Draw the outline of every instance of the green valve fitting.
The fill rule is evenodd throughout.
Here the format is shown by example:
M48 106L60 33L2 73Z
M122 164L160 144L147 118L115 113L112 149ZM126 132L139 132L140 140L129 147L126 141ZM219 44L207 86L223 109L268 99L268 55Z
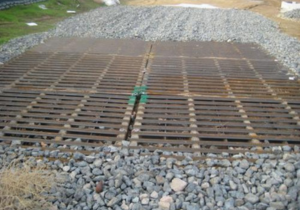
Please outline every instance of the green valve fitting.
M140 87L139 86L135 86L133 91L132 94L134 96L139 95L140 89Z
M133 92L132 90L132 95L135 96L139 95L146 94L147 88L147 86L135 86Z
M140 94L145 94L147 90L147 86L141 86L140 89Z
M148 97L148 95L142 95L140 101L140 103L145 103L143 104L147 103Z
M136 97L134 96L130 96L128 103L130 105L134 105L136 101Z

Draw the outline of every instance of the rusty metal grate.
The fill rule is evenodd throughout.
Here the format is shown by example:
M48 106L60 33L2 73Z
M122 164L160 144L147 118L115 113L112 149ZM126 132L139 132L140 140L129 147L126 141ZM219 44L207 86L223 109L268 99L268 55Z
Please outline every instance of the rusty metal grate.
M168 94L183 95L188 94L221 97L269 98L281 97L285 99L299 99L299 91L300 85L298 81L291 81L288 79L290 74L289 70L279 65L274 61L242 60L231 59L201 58L169 57L154 57L149 60L148 67L143 82L143 86L147 86L149 94Z
M236 153L248 151L252 147L266 147L285 144L300 144L300 83L296 76L256 46L251 44L203 42L147 42L139 40L100 39L82 38L54 38L30 50L19 57L0 67L0 140L9 141L19 139L27 145L41 145L42 142L49 145L63 145L93 147L109 144L119 145L122 140L131 140L131 148L147 148L151 150L159 149L186 152L218 153L223 152Z
M237 59L244 59L273 60L273 58L261 50L257 45L251 44L228 43L214 42L205 42L192 41L188 42L157 42L153 44L152 50L152 54L156 57L179 57L210 58Z
M62 53L61 52L49 54L50 53L40 53L30 52L4 67L0 71L0 77L3 82L1 84L3 88L14 88L18 89L66 91L75 92L115 92L120 93L120 89L125 94L131 93L134 86L140 85L146 60L142 57L133 57L110 55ZM38 60L34 59L38 56Z
M0 96L1 107L0 110L0 116L1 140L13 140L18 139L24 142L38 143L51 141L56 144L66 144L78 141L80 138L80 142L95 143L99 146L107 142L114 143L124 139L128 128L133 107L132 105L128 105L128 96L124 95L102 94L84 94L61 92L15 91L4 91Z
M209 97L192 97L160 95L148 96L147 104L140 104L138 110L131 138L133 147L143 146L152 149L165 149L165 147L175 147L179 151L199 152L208 151L211 147L216 153L216 147L221 146L227 149L232 146L246 148L260 145L261 146L277 145L280 143L300 143L300 138L299 115L296 116L290 113L290 110L286 109L286 105L274 100L237 99ZM240 150L233 150L229 152L240 152ZM296 104L299 109L299 102Z
M140 40L124 39L108 39L86 38L53 38L45 43L37 46L29 51L42 53L49 52L77 53L83 54L84 53L94 54L115 55L123 56L142 57L149 53L151 43Z

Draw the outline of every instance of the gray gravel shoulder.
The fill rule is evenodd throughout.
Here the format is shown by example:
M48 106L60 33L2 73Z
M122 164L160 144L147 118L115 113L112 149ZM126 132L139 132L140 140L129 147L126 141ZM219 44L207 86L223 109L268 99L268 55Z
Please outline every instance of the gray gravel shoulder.
M55 29L47 33L32 35L13 40L0 48L0 62L6 61L27 49L37 44L50 37L60 36L67 37L71 36L82 37L111 38L132 38L155 41L158 40L187 41L191 40L208 41L230 41L248 43L256 43L260 45L282 63L293 70L300 72L300 42L296 39L280 32L277 24L269 20L258 14L248 11L229 9L204 9L184 8L162 7L140 7L119 6L115 7L110 7L100 8L87 13L77 15L58 23Z
M0 46L0 62L2 63L7 61L19 55L32 47L42 43L47 39L51 37L51 33L49 32L43 32L45 33L40 33L32 34L16 38L11 40L7 43Z
M50 170L60 177L64 177L63 183L59 184L59 188L47 192L49 200L57 209L104 210L154 210L173 210L177 209L190 210L237 210L267 210L282 209L297 210L300 205L300 160L299 147L289 147L288 152L280 147L280 153L258 154L248 152L244 154L235 154L229 162L227 154L207 154L206 160L193 160L191 154L184 154L182 161L175 159L177 153L169 153L174 157L161 157L167 153L158 150L149 155L149 151L110 147L96 148L98 152L86 156L78 151L74 153L64 152L57 150L41 150L37 148L18 148L18 145L10 146L0 146L0 170L13 160L20 160L18 167L30 166L35 167L39 166ZM101 183L101 190L97 191L98 184Z

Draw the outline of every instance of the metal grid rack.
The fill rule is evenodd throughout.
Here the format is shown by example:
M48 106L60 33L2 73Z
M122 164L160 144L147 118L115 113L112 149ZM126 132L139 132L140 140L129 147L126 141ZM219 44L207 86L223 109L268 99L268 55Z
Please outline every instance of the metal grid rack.
M300 144L300 84L298 78L255 45L249 44L205 42L147 42L139 40L95 39L91 38L54 38L32 49L15 59L0 67L0 140L7 142L20 139L25 145L34 145L49 144L93 147L112 144L119 146L124 139L130 141L130 148L146 148L150 150L160 149L173 151L215 153L225 152L234 153L245 152L254 147L267 147L288 144Z

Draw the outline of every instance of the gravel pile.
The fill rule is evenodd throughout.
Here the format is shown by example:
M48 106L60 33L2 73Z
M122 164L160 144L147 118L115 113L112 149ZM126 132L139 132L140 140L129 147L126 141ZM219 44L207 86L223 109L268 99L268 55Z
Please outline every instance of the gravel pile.
M213 41L253 42L259 44L273 55L286 66L300 72L300 61L299 57L300 43L297 39L288 36L280 32L276 24L260 15L247 11L228 9L206 9L184 8L162 7L140 7L118 6L116 7L110 7L100 8L87 13L81 14L68 19L58 24L56 29L49 32L47 36L41 35L44 39L50 36L67 36L88 37L111 38L134 38L148 40L163 40L186 41L192 40ZM25 49L38 43L40 36L34 35L33 37L29 36L23 39L30 39L24 44L18 40L14 40L3 47L0 51L1 56L0 61L5 61L21 52ZM19 43L19 47L15 47L16 43ZM12 49L9 53L7 49Z
M145 210L160 209L209 210L213 209L238 210L256 209L261 210L278 210L282 209L297 210L300 205L300 154L285 152L273 154L254 154L250 153L235 155L232 162L226 159L217 159L217 155L209 154L206 160L195 161L187 154L183 160L162 157L160 151L156 151L150 156L140 154L148 152L144 150L137 150L119 149L111 146L102 148L98 153L86 156L81 153L64 153L57 150L52 151L36 149L0 146L0 168L14 159L22 159L27 165L36 166L46 166L65 179L60 189L49 192L49 199L57 208L52 209L80 209L84 210L95 209L111 209L115 210L124 209ZM300 149L295 146L296 151Z
M284 17L293 19L300 20L300 9L297 9L283 13L283 15Z

